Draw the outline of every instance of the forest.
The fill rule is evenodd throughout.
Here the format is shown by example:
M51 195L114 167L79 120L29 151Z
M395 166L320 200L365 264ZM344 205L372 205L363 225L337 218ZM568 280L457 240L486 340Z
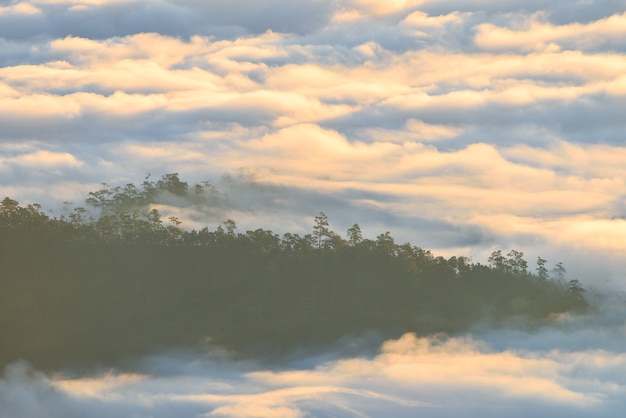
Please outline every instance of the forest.
M167 347L218 347L249 358L277 355L302 347L323 347L343 337L372 332L391 338L410 331L421 335L463 332L475 327L542 326L564 313L581 314L591 310L579 280L566 280L566 268L559 262L552 269L541 256L531 268L520 250L494 251L486 264L476 263L464 256L444 258L410 243L397 243L388 231L372 239L364 237L357 223L342 235L332 231L326 214L312 215L311 231L307 234L285 233L281 236L263 228L239 232L235 221L227 218L215 230L183 228L181 218L173 215L164 220L158 208L162 202L184 201L210 208L222 205L225 196L209 182L189 185L172 172L153 182L147 176L141 185L108 186L88 194L84 204L54 218L36 204L23 205L7 196L0 204L0 365L23 358L43 369L59 367L117 363Z

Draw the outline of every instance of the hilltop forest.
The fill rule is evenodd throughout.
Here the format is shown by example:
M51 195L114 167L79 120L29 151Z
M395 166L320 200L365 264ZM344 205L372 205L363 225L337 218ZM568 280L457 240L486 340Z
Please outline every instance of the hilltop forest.
M163 220L158 208L166 200L170 208L183 201L208 208L222 205L225 197L209 182L189 186L175 173L139 185L107 186L88 194L84 207L76 207L59 217L48 216L38 204L22 205L7 196L0 205L0 365L23 358L42 368L72 365L111 364L164 347L213 345L246 355L262 356L303 347L321 347L343 337L374 331L388 337L411 331L422 334L467 331L478 324L499 328L514 323L535 326L547 323L560 313L583 313L589 308L578 280L565 281L565 269L560 262L550 269L546 260L539 257L531 268L520 251L495 251L486 264L474 263L464 256L443 258L410 243L397 244L388 231L372 239L364 238L357 223L341 235L331 230L325 213L312 217L310 234L285 233L281 236L263 228L239 233L234 220L227 219L214 230L185 228L177 215Z

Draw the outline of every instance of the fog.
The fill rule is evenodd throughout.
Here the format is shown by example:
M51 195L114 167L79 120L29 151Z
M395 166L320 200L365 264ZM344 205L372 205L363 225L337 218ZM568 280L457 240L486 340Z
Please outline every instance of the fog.
M591 296L597 306L596 312L583 316L563 316L548 327L530 330L521 325L498 329L477 329L467 334L421 336L406 334L373 347L374 336L343 340L328 350L314 352L305 348L285 357L255 361L236 359L221 350L172 350L156 353L115 369L65 370L45 374L34 369L25 360L6 366L0 385L0 418L71 417L354 417L412 417L416 416L447 417L467 416L500 417L550 416L555 417L620 417L626 405L626 355L622 351L626 338L625 312L621 296Z

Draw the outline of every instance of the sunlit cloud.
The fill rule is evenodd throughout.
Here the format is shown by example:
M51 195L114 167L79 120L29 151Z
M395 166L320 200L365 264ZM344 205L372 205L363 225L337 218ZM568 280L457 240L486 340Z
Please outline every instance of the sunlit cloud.
M548 51L557 51L564 47L568 49L572 48L585 50L592 49L611 43L624 36L626 16L625 14L616 14L587 24L575 23L563 25L553 25L543 19L542 13L530 17L523 27L515 28L506 28L498 27L492 24L482 24L477 27L476 42L479 47L491 49L519 49L525 51L533 50Z
M418 414L453 416L469 412L487 417L500 416L503 410L515 410L518 417L550 410L552 416L615 416L623 407L623 395L626 389L624 378L626 358L623 354L601 348L573 349L557 346L546 349L514 348L494 348L494 344L475 337L418 336L407 334L399 338L386 341L374 356L308 360L310 367L292 367L285 365L276 370L269 370L253 363L238 363L223 357L204 356L191 358L182 355L156 356L145 360L140 373L109 372L82 377L47 376L32 370L23 362L8 366L0 383L0 406L14 418L31 417L33 412L47 410L49 416L94 416L147 414L157 417L175 416L230 417L375 416L383 410L396 416L414 416ZM550 334L558 335L559 329L545 329L536 335L521 333L508 335L508 341L555 341ZM589 341L588 331L582 330L572 336L576 339ZM619 332L609 337L617 343L624 338ZM608 331L614 326L606 324L599 327ZM195 373L186 373L191 367Z
M463 20L462 16L458 13L451 13L446 15L434 16L430 16L426 13L418 10L408 15L403 21L404 24L421 28L425 28L438 27L446 24L455 23L461 23Z
M16 15L20 14L25 15L36 15L41 13L40 9L33 5L25 2L17 2L13 4L8 6L0 6L0 15Z
M351 3L354 7L358 8L375 15L385 15L393 13L401 12L415 8L426 2L423 0L393 0L382 3L371 0L352 0Z

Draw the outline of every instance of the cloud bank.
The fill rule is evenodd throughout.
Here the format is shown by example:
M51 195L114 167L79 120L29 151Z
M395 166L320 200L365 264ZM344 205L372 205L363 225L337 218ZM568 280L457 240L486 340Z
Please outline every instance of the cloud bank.
M563 417L619 416L624 408L626 357L619 348L624 342L623 320L612 322L608 313L600 323L585 323L586 319L564 319L557 328L547 328L528 335L525 331L491 331L473 336L436 336L419 338L411 334L387 341L372 355L353 357L298 357L270 370L258 364L232 361L220 354L191 355L170 353L145 358L130 371L113 370L85 376L62 374L47 376L20 362L8 366L0 383L0 416L18 418L38 416L63 417L136 417L141 416L164 417L352 417L389 415L405 417L423 414L436 417L477 415L486 417L544 415Z
M147 173L179 172L188 181L212 180L243 167L253 171L265 197L258 202L234 207L230 215L244 227L270 226L277 231L308 228L314 215L325 210L340 232L356 221L375 233L391 230L398 238L446 253L484 256L494 249L516 247L572 263L577 271L599 256L608 276L618 287L623 283L623 251L626 150L623 141L626 70L623 3L612 1L507 1L490 4L480 1L431 1L307 0L291 6L274 0L255 2L104 0L25 0L0 3L0 194L59 208L63 199L78 203L101 183L139 182ZM233 202L253 200L234 191Z

